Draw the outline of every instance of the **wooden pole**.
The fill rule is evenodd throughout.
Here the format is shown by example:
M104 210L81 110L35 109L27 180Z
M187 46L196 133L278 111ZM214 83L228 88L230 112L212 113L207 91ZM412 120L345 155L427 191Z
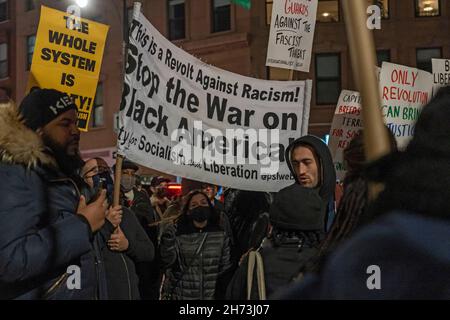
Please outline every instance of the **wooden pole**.
M124 48L123 71L123 83L125 83L126 65L128 50L129 37L128 30L129 24L127 12L127 1L123 0L123 38L124 36L123 43ZM113 206L116 206L120 204L120 191L122 170L122 166L124 158L122 155L118 155L116 161L115 172L114 187L113 202ZM141 2L134 2L133 13L133 17L137 16L141 10Z
M381 107L381 101L378 82L374 70L376 63L375 47L372 33L368 28L366 23L367 19L366 9L367 5L367 0L341 0L344 15L352 63L352 67L355 81L362 98L362 113L364 124L364 136L366 159L370 161L376 160L390 152L390 146L380 107ZM372 186L370 192L372 199L378 195L379 188Z
M118 155L116 160L115 171L114 189L113 202L113 206L116 206L120 204L120 188L121 184L122 166L124 157L120 155Z
M294 69L290 69L289 72L289 76L288 81L293 81L294 77L295 70Z

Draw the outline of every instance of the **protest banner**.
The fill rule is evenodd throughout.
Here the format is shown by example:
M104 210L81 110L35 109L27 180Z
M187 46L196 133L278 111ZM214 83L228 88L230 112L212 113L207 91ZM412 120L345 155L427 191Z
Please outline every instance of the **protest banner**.
M433 79L433 95L435 95L439 90L441 88L450 84L450 60L446 59L432 59Z
M41 6L41 13L27 91L28 92L34 87L55 89L69 94L74 100L78 107L79 130L87 131L95 96L102 63L104 49L109 26L81 18L71 23L74 17L65 12Z
M399 149L404 149L413 136L415 124L419 116L422 107L428 103L432 97L432 74L415 68L383 62L380 78L380 87L382 98L382 112L386 124L396 138Z
M282 68L305 72L309 72L311 59L311 55L314 35L316 20L318 0L273 0L271 24L268 47L266 66Z
M361 97L359 93L355 91L343 90L340 95L333 119L330 132L329 148L333 159L338 180L343 181L347 170L343 159L344 150L355 136L364 128L362 119L361 104Z
M270 81L251 78L235 74L204 63L174 45L160 34L140 12L139 5L135 5L134 18L131 27L123 96L119 116L118 153L141 165L184 178L245 190L266 191L276 191L295 182L284 160L284 152L290 142L299 137L305 129L305 114L309 114L311 90L311 81Z

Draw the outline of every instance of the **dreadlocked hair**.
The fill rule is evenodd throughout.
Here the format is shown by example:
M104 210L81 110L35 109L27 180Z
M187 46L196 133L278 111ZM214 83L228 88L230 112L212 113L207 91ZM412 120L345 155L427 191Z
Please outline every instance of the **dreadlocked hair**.
M314 272L319 272L325 257L340 243L352 235L354 231L358 226L366 208L368 200L367 201L368 187L365 178L361 177L353 179L351 183L347 184L339 207L337 211L336 218L327 236L320 246L318 254L313 259L306 267L307 271Z

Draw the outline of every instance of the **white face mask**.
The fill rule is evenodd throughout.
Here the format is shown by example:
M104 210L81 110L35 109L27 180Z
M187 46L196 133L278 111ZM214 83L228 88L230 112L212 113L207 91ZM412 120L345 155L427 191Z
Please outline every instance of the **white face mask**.
M122 175L121 180L121 185L124 192L128 192L128 191L132 190L136 183L136 178L132 176L128 175Z

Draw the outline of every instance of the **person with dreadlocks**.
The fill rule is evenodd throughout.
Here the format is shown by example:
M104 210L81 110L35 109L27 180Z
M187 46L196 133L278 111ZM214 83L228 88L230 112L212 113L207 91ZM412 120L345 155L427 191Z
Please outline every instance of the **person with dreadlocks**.
M397 151L369 165L368 170L368 180L384 183L384 189L374 203L368 210L372 223L362 228L331 255L319 275L309 274L297 287L281 298L300 299L450 299L450 284L447 280L450 276L450 207L448 199L450 198L450 120L450 87L444 87L423 109L416 124L414 136L405 151Z

